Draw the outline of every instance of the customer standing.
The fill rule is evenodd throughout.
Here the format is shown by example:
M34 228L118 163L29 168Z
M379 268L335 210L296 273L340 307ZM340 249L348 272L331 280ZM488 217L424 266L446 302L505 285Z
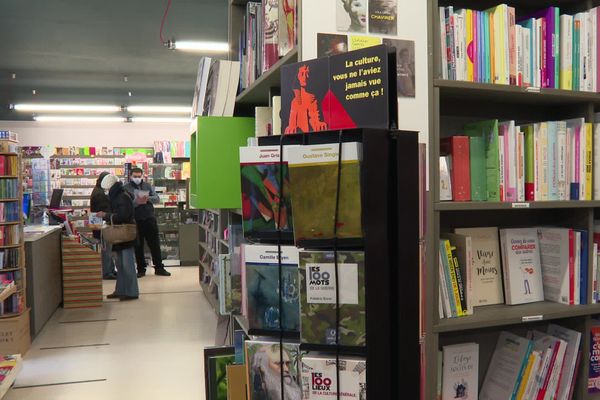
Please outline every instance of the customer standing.
M154 213L154 204L158 203L160 200L153 187L142 179L143 171L139 168L132 168L130 175L130 182L124 187L134 199L135 211L135 218L137 226L138 237L135 252L138 273L137 276L141 277L145 276L147 266L144 254L144 240L150 249L156 275L165 276L170 276L171 274L165 270L162 260L157 222Z
M111 206L109 198L105 193L101 186L103 178L110 174L107 172L102 172L98 178L95 186L91 194L90 203L90 211L93 213L104 212L106 213L111 211ZM101 244L101 250L103 279L109 279L113 280L116 279L116 271L112 257L111 244L103 242ZM100 229L93 229L93 237L101 241L101 233Z
M129 242L113 244L112 249L112 255L118 271L115 291L106 297L110 299L131 300L139 298L139 290L134 266L135 259L134 252L135 240ZM125 190L122 183L113 175L108 175L103 178L101 185L102 189L109 190L109 196L111 208L111 212L99 212L98 215L102 217L106 222L114 224L125 224L134 222L134 209L131 197Z

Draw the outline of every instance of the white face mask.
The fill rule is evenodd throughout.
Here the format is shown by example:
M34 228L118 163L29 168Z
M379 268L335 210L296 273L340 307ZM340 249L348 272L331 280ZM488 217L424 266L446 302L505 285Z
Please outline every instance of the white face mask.
M142 178L140 177L133 177L131 180L137 185L138 185L142 182Z

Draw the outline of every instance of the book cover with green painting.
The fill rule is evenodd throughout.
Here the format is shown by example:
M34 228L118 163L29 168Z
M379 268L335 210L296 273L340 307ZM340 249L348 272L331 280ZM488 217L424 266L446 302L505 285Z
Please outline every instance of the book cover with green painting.
M365 284L364 251L338 251L338 267L339 327L336 314L336 287L334 251L301 251L299 255L300 287L300 327L302 343L336 345L336 334L339 338L339 344L345 346L364 346L366 342L365 312Z
M352 142L342 144L341 169L338 164L339 152L339 144L314 145L294 147L289 150L289 168L292 203L294 211L294 237L296 242L309 239L330 239L334 237L335 214L338 178L338 172L340 176L339 207L337 225L337 238L359 238L363 236L361 220L360 164L362 149L361 143Z
M499 164L498 137L498 120L489 120L471 123L465 126L464 130L464 134L471 137L483 137L485 144L486 175L487 193L487 201L493 201L497 202L501 201L500 196L500 168Z

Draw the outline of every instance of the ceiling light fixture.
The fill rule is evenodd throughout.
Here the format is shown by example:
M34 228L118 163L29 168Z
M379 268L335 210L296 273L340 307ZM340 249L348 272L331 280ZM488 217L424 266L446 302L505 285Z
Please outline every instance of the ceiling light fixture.
M132 106L127 106L126 111L133 113L145 113L168 114L174 114L191 113L191 106L146 106L140 105L136 106L134 105Z
M127 119L123 117L115 117L93 116L34 116L33 119L38 122L126 122Z
M129 119L132 122L141 122L162 123L190 123L192 118L174 117L133 117Z
M58 104L16 104L12 107L17 111L44 112L115 112L119 112L123 109L119 106L101 105L80 105Z
M165 43L167 47L172 50L193 51L200 52L221 53L225 53L229 52L229 44L225 42L196 41L180 41L170 40Z

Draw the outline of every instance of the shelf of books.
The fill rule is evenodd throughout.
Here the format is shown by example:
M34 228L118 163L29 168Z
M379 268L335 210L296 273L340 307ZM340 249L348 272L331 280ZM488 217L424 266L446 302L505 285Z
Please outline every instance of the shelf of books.
M425 399L469 397L480 398L534 398L589 399L600 393L600 367L593 344L600 340L598 274L598 247L600 239L600 187L600 130L599 126L600 96L597 36L600 10L598 1L511 0L503 4L488 0L430 0L431 91L430 104L430 196L428 201L427 258L422 269L423 308L421 382Z
M281 357L289 361L290 380L273 373L269 382L244 387L249 399L263 398L266 393L277 393L283 380L287 398L309 397L309 371L319 374L333 384L321 390L328 396L336 398L335 382L340 379L340 394L345 397L381 399L402 398L398 377L412 383L419 378L415 366L419 361L418 337L418 287L412 283L418 279L418 270L409 268L400 273L397 264L418 265L418 184L417 134L410 132L391 132L383 130L357 129L259 138L258 146L240 147L240 163L242 210L229 211L230 219L219 250L203 244L204 251L223 259L215 276L220 314L231 315L229 336L235 354L230 363L242 370L243 381L254 382L260 377L262 361L278 364ZM200 229L209 232L225 227L218 214L207 210Z
M10 355L0 356L0 399L3 398L14 383L18 375L22 368L23 364L22 356L19 354L14 355Z

